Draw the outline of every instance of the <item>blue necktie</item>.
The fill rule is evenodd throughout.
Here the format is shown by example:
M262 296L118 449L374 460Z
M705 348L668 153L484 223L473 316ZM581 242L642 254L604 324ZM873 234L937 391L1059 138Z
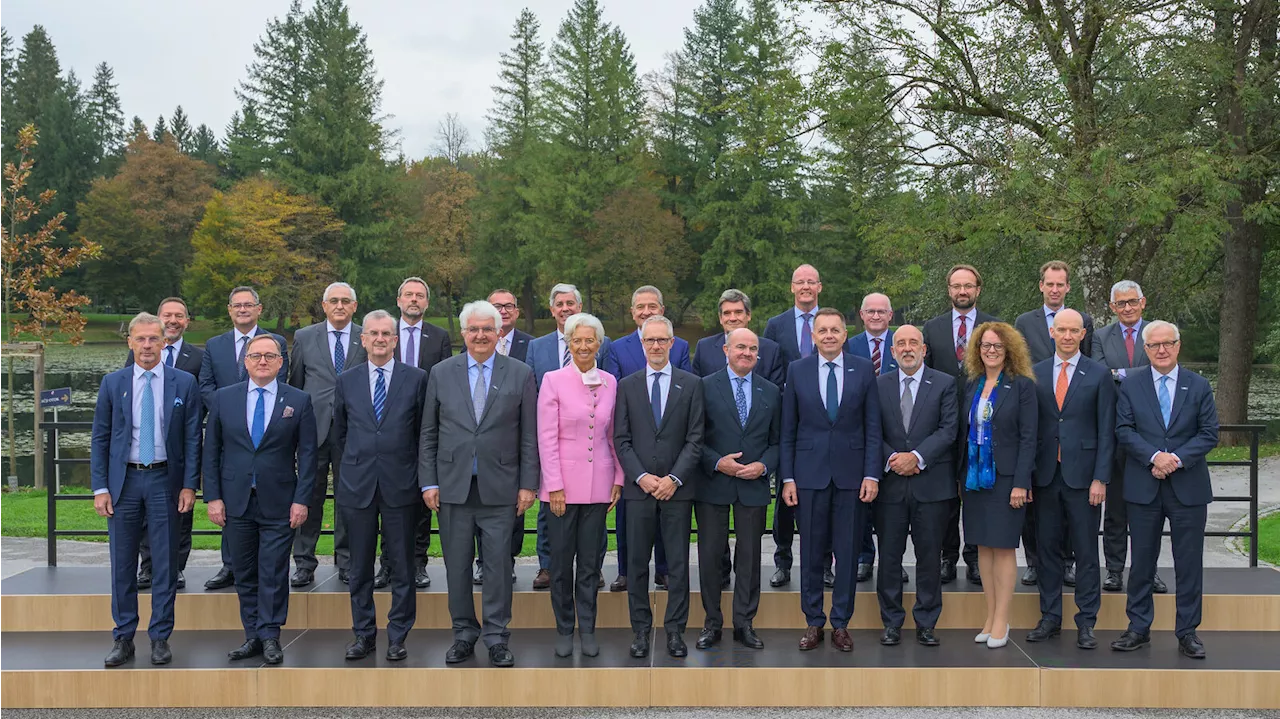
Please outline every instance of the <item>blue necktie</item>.
M141 403L141 413L139 425L139 462L144 465L151 465L155 459L155 401L151 381L154 375L151 371L144 371L143 375L144 381Z
M238 371L238 381L245 381L247 377L247 369L245 363L245 357L246 351L250 338L247 336L241 339L241 346L237 355Z
M838 385L836 375L836 366L834 362L827 362L826 365L829 369L826 382L826 406L829 419L834 425L837 418L839 405L839 396Z
M259 446L265 432L265 388L259 387L254 389L258 394L256 402L251 430L251 439L256 450Z
M1163 418L1164 426L1168 428L1171 418L1172 401L1170 393L1168 389L1168 382L1170 378L1166 375L1160 377L1160 382L1158 394L1159 403Z
M662 403L660 387L660 381L663 376L662 372L653 374L653 382L651 392L651 404L655 426L660 426L662 418Z
M166 347L167 354L165 364L169 367L174 367L174 348L171 344L170 346Z
M747 423L748 413L746 398L744 391L744 386L747 379L740 377L735 377L737 384L735 399L740 423L744 429Z
M812 337L812 328L810 322L812 316L810 312L802 314L803 322L803 327L799 344L801 357L807 357L811 355L813 350Z
M343 339L343 332L335 330L333 333L336 339L334 353L334 363L336 374L342 374L345 364L345 351Z
M386 385L385 381L384 368L376 368L376 377L373 398L374 411L376 420L380 423L382 418L386 400Z

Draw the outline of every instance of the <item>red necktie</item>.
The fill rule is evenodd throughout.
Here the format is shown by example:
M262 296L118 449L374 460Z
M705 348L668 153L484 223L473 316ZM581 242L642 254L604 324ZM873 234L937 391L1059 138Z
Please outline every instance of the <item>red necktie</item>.
M1134 334L1136 330L1132 328L1125 328L1125 345L1128 357L1128 363L1131 368L1133 366L1135 345L1134 340Z
M880 338L872 338L875 345L871 358L874 368L875 375L880 375L882 359L880 346L881 340Z
M965 350L967 343L966 316L962 314L959 319L960 323L957 333L956 345L955 352L957 361L963 362Z
M1063 362L1057 380L1055 388L1055 399L1060 413L1062 410L1069 385L1068 373L1069 362ZM1059 438L1059 446L1057 459L1061 463L1061 435Z

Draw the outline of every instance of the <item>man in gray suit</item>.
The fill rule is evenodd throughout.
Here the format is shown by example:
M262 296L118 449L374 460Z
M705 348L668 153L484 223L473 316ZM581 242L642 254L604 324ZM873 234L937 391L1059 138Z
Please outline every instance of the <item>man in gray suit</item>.
M466 352L438 363L430 373L420 435L419 478L425 505L439 516L454 642L446 655L447 664L461 663L473 655L475 641L484 639L493 667L514 667L514 657L508 646L512 596L510 541L512 526L534 502L540 474L536 428L537 392L533 371L525 364L496 353L501 316L490 302L479 301L466 304L459 316ZM474 538L478 529L485 562L482 598L483 628L476 618L470 580Z
M1147 322L1143 319L1146 301L1139 283L1128 280L1121 280L1113 285L1110 292L1110 307L1117 317L1117 321L1099 329L1092 339L1092 358L1109 369L1117 384L1124 379L1130 369L1149 366L1150 362L1143 346L1142 331ZM1111 480L1108 485L1103 514L1103 554L1107 576L1102 585L1104 591L1117 592L1124 590L1123 571L1126 563L1128 547L1128 524L1127 505L1124 499L1124 475L1125 457L1123 447L1116 445ZM1153 580L1153 591L1160 594L1167 593L1167 586L1157 572Z
M330 466L337 480L336 448L328 441L330 432L337 379L344 369L365 362L366 354L361 342L361 326L352 322L357 306L356 293L346 282L333 282L324 290L322 307L327 320L299 329L295 334L288 384L310 395L315 416L318 435L316 477L306 520L296 531L293 547L295 570L290 582L292 587L305 587L313 582L317 561L315 551L321 530ZM346 574L349 555L341 513L334 511L335 562L341 574Z

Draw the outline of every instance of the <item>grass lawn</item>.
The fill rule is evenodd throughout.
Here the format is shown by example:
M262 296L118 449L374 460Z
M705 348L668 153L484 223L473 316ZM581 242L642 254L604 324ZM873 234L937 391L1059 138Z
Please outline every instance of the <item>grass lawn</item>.
M1210 452L1208 459L1212 461L1247 461L1250 457L1250 446L1233 446L1231 447L1219 447ZM1280 442L1264 442L1259 444L1259 459L1280 455Z
M1259 540L1258 553L1260 559L1274 565L1280 566L1280 513L1276 513L1259 520ZM1248 540L1242 540L1246 551L1248 547Z

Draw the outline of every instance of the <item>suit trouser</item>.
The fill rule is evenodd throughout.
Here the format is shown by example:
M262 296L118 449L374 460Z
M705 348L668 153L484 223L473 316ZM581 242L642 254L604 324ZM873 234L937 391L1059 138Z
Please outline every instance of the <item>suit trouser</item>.
M1121 449L1117 448L1114 457L1110 482L1107 486L1106 498L1103 510L1103 537L1102 542L1105 565L1108 572L1123 572L1126 563L1129 542L1127 504L1123 497L1125 456Z
M828 618L824 611L824 565L827 548L832 551L835 561L835 581L832 592L831 624L833 628L846 628L854 610L856 582L857 540L861 535L870 507L859 499L859 490L840 490L833 482L823 489L799 489L796 511L801 537L801 602L808 626L824 627Z
M924 502L917 500L908 487L905 500L898 502L887 502L878 497L872 506L880 544L880 562L877 572L877 595L882 623L886 627L902 628L906 615L903 602L902 561L909 533L913 543L916 561L916 595L912 615L917 628L934 628L942 611L941 572L941 546L950 507L948 501Z
M609 505L605 504L567 504L565 514L559 517L548 511L547 534L550 545L551 602L559 635L571 635L576 624L582 634L593 634L596 628L598 584L600 576L601 553L600 534L604 531Z
M876 555L876 548L872 533L878 533L879 529L875 519L874 502L873 503L859 543L859 550L857 560L859 564L874 564Z
M339 509L346 517L347 533L350 543L349 588L353 633L359 637L376 638L376 609L373 596L374 564L379 536L383 537L382 555L391 575L391 605L388 615L387 631L389 643L403 644L416 619L416 588L414 581L413 547L419 518L425 509L419 502L401 506L391 506L384 501L381 491L375 488L374 496L367 507L361 508L343 506Z
M194 512L190 512L178 515L179 529L179 543L176 556L178 571L185 571L188 560L192 547L192 535ZM140 538L140 572L150 573L152 569L152 563L149 533L147 527L147 521L144 514Z
M664 627L667 632L683 633L687 624L690 592L688 560L692 512L692 501L670 499L660 503L650 495L642 499L628 500L630 520L626 525L627 552L625 556L628 570L628 600L631 628L636 633L647 633L652 628L653 618L650 603L649 560L659 535L667 546L668 592Z
M242 516L227 516L224 536L231 549L236 591L238 596L241 620L247 639L279 639L281 626L286 623L290 588L288 571L290 550L294 535L287 516L282 518L267 518L262 515L256 493L252 491L245 512Z
M510 550L513 558L519 556L523 549L523 543L525 532L525 523L524 516L519 516L514 523L511 538ZM483 567L483 551L480 532L477 528L474 536L476 556L475 562L478 567ZM549 569L550 565L542 566L541 542L545 532L541 531L545 503L538 513L539 530L541 533L538 537L540 569ZM548 549L547 557L550 562L550 550Z
M618 567L619 576L627 576L629 571L629 560L627 522L627 500L621 498L616 505L615 522L615 532L617 544L617 554L619 558ZM660 575L668 575L670 567L666 553L665 542L662 532L658 531L653 534L653 543L652 552L656 573ZM659 519L654 518L656 529ZM659 515L662 507L658 507Z
M1186 505L1179 501L1169 480L1161 480L1156 498L1149 504L1129 502L1128 514L1132 545L1132 563L1127 591L1127 614L1130 622L1129 630L1147 634L1154 619L1153 582L1159 556L1164 520L1169 520L1176 582L1176 605L1175 634L1179 638L1195 631L1201 622L1203 578L1204 533L1207 520L1207 505Z
M147 518L146 531L151 541L153 580L151 594L151 618L148 633L152 640L167 639L173 631L177 570L174 559L179 551L177 498L172 490L167 468L143 470L128 467L120 494L107 521L108 527L112 593L111 609L114 622L113 638L132 641L138 624L137 573L140 538L143 532L143 518Z
M786 505L782 498L781 483L779 478L772 526L775 549L773 557L775 569L790 571L793 565L793 544L798 524L797 519L796 508ZM833 561L833 554L829 546L824 555L825 569L831 569Z
M339 482L339 466L335 461L337 457L335 448L326 436L317 449L317 465L313 493L308 504L308 518L297 530L293 546L293 557L296 568L313 571L317 568L316 547L322 531L324 508L329 488L329 475L332 468L334 486ZM349 562L348 543L343 518L335 500L334 525L334 562L339 569L347 569Z
M960 524L961 510L961 501L959 496L949 501L949 510L943 542L941 556L942 560L957 563L961 556L968 567L978 567L978 550L976 545L965 543L961 552ZM957 484L958 491L963 490L964 478L959 476Z
M1042 554L1039 548L1043 541L1037 526L1043 515L1033 505L1032 510L1025 513L1021 539L1028 567L1036 568L1041 572ZM1058 517L1058 524L1063 530L1063 535L1060 539L1059 549L1061 569L1074 564L1075 560L1074 544L1069 534L1069 525L1064 521L1066 517ZM1033 492L1033 498L1038 499L1035 495L1036 488Z
M699 529L698 551L701 600L705 614L704 629L722 630L724 620L721 604L721 580L725 572L724 557L728 553L730 514L732 509L736 534L736 561L734 567L736 578L733 589L732 618L734 628L750 627L759 607L761 584L761 540L765 527L767 506L748 506L736 501L732 506L698 501L694 503Z
M512 529L511 523L517 521L516 505L483 505L478 497L477 480L473 475L467 500L460 504L441 503L439 510L441 531L440 540L446 571L449 607L455 640L474 643L480 638L487 647L509 642L512 598L512 558L508 551ZM476 616L471 581L471 563L473 559L473 537L478 528L481 534L481 543L485 551L483 567L485 580L482 591L483 628Z
M1074 598L1078 610L1074 619L1077 628L1094 626L1100 605L1101 580L1098 558L1098 530L1101 508L1089 504L1089 489L1074 489L1064 482L1060 463L1050 484L1034 488L1030 514L1035 514L1041 564L1038 570L1038 585L1042 617L1061 625L1063 612L1063 577L1064 533L1068 537L1078 564Z

